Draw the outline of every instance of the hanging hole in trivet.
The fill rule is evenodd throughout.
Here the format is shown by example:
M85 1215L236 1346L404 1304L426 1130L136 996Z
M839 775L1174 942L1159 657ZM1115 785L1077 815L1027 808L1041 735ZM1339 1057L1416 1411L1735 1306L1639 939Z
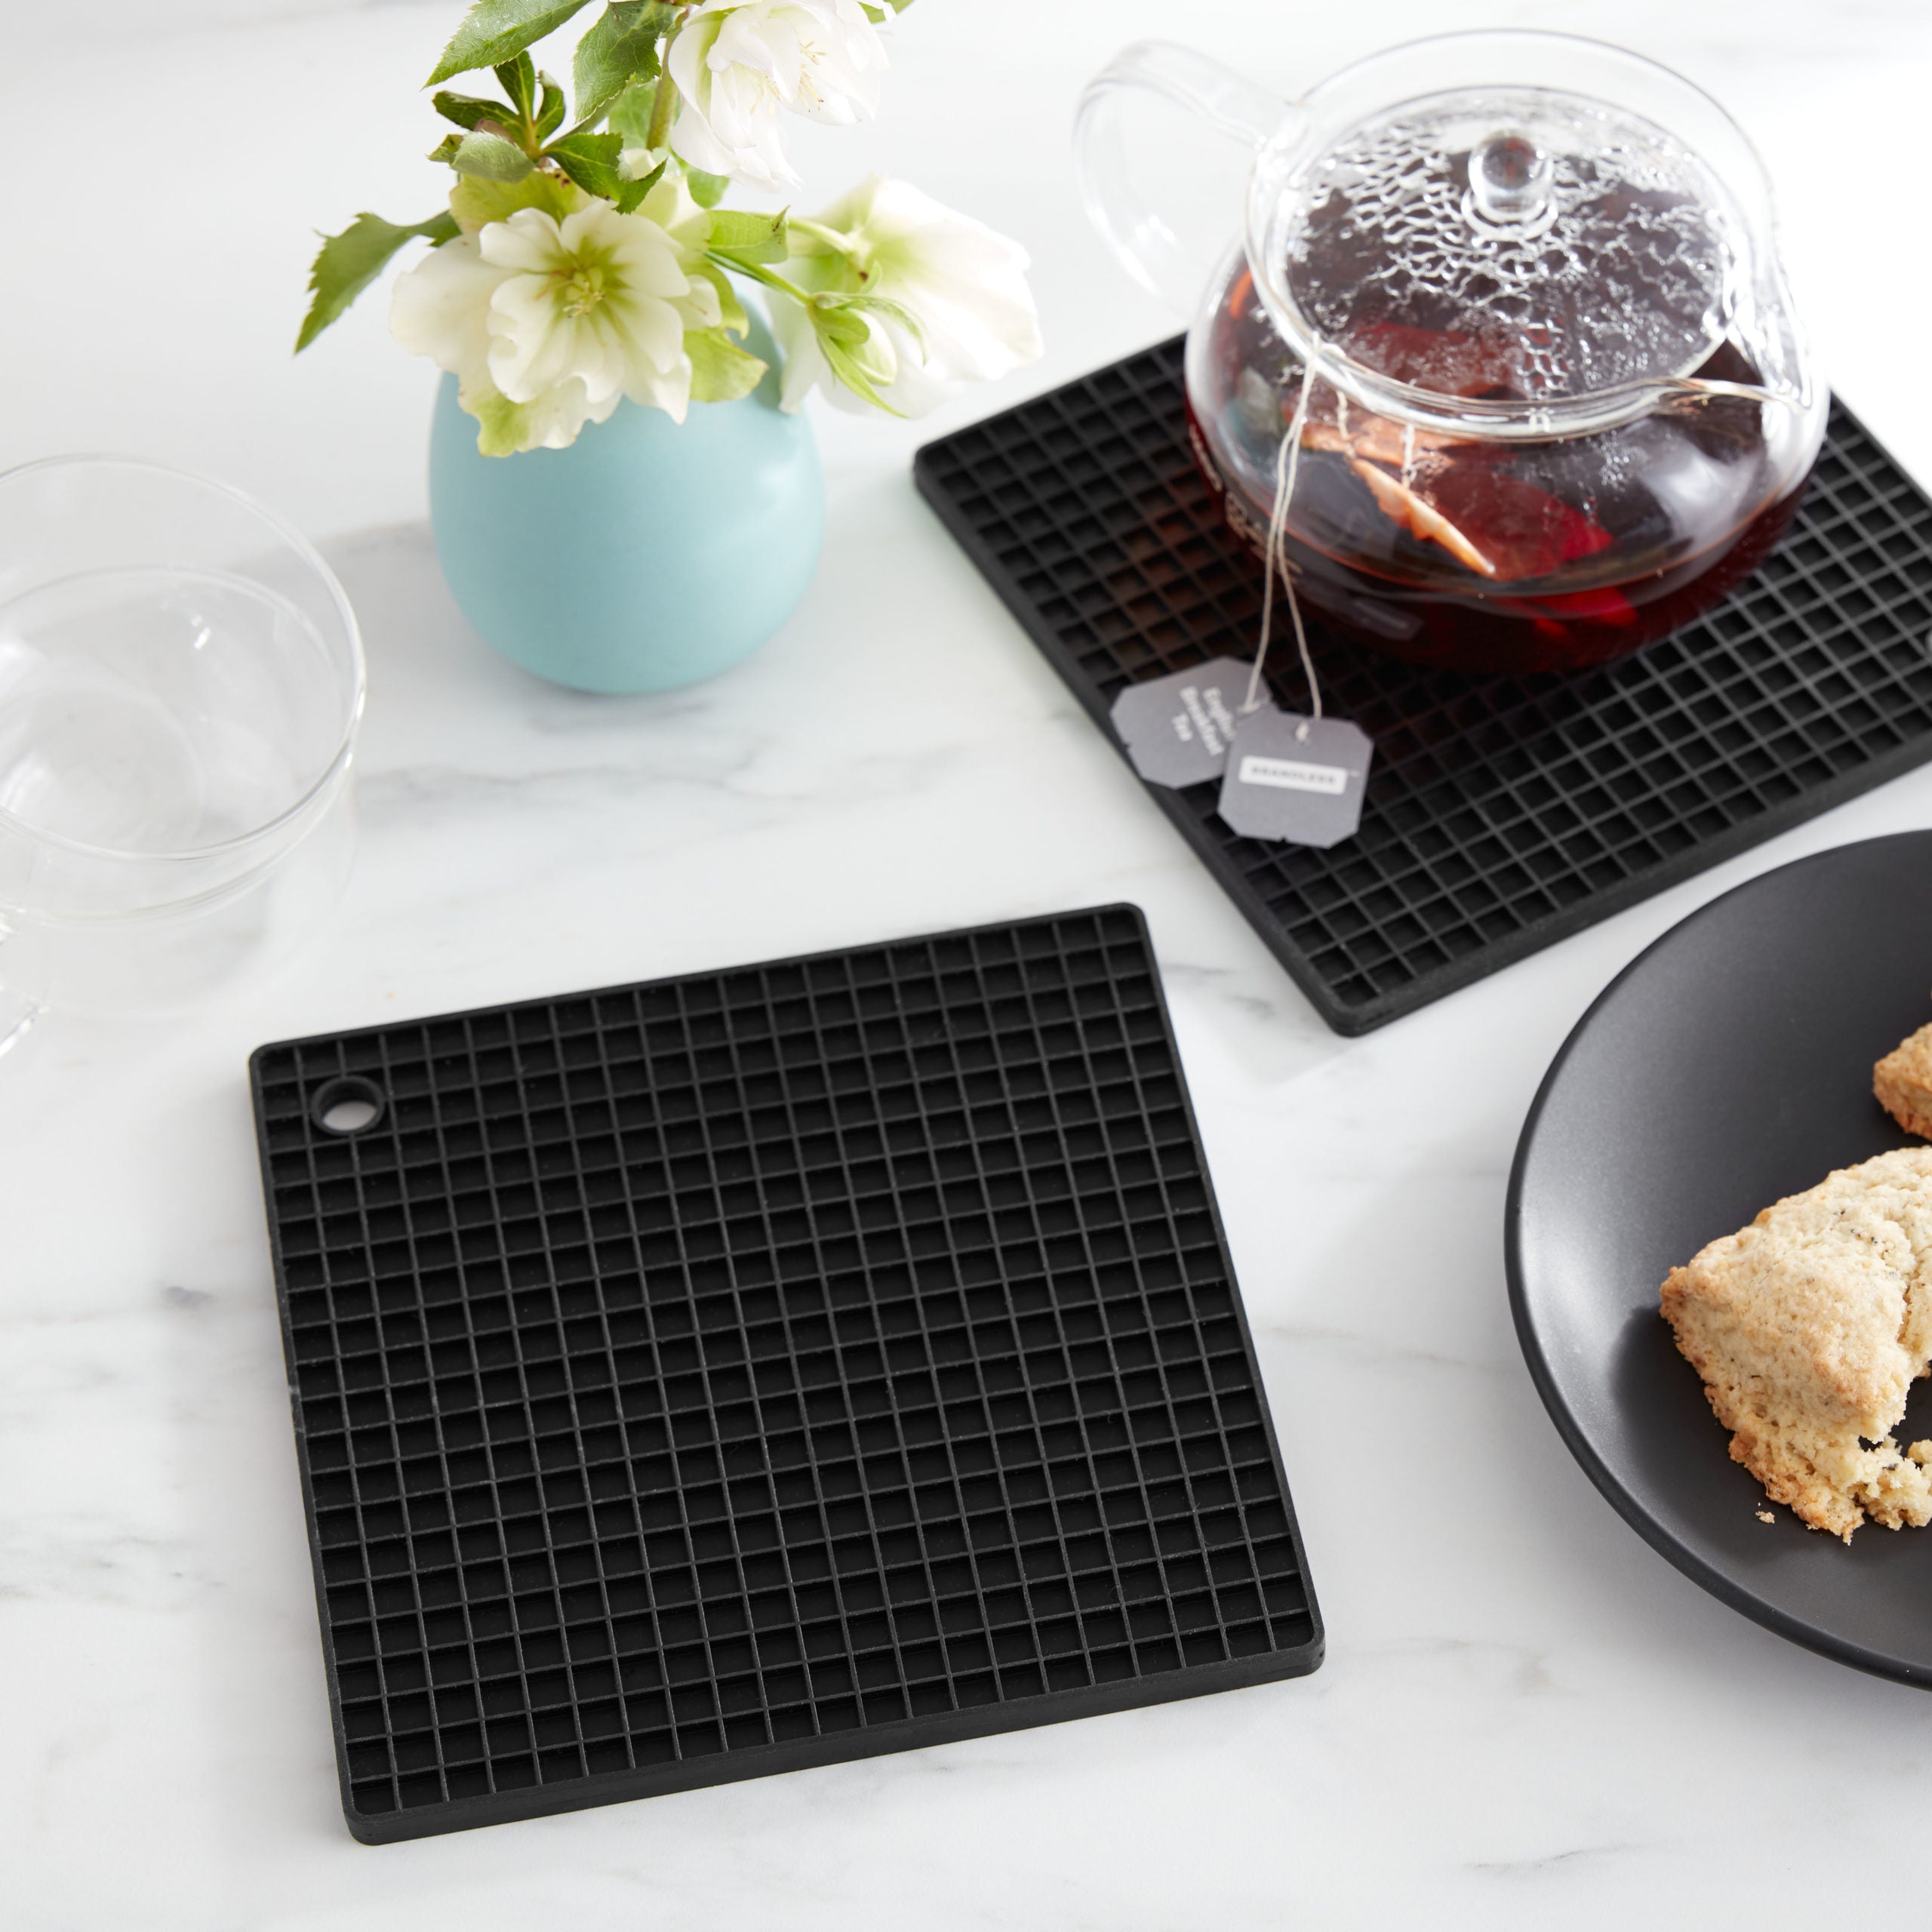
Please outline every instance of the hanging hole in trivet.
M383 1114L385 1103L382 1092L370 1081L357 1076L346 1076L328 1081L315 1094L310 1108L315 1124L330 1134L346 1137L363 1132L376 1124Z

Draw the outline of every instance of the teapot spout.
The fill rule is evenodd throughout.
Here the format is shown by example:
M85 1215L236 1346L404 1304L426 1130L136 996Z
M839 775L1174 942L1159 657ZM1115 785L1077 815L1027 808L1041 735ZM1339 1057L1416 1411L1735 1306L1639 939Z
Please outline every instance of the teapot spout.
M1127 48L1084 90L1074 129L1076 170L1088 216L1133 278L1183 315L1190 315L1238 225L1246 177L1255 152L1300 111L1205 56L1176 44L1147 41Z

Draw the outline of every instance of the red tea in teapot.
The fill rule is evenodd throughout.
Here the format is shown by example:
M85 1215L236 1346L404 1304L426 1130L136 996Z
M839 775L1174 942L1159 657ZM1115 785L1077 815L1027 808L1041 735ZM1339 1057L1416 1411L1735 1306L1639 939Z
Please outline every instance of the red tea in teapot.
M1762 561L1787 526L1803 490L1789 481L1786 454L1766 432L1761 402L1709 392L1592 435L1543 442L1491 441L1406 425L1367 409L1318 379L1303 409L1300 457L1281 543L1301 598L1334 629L1359 641L1418 663L1514 674L1577 669L1623 656L1676 629L1721 600ZM1243 264L1204 346L1253 445L1278 444L1297 413L1300 373L1251 291ZM1508 398L1508 374L1469 335L1381 324L1374 340L1351 345L1398 381L1452 395ZM1263 551L1274 476L1229 479L1189 407L1192 450L1232 529L1259 559ZM1694 371L1699 382L1751 383L1755 375L1735 346L1724 343Z

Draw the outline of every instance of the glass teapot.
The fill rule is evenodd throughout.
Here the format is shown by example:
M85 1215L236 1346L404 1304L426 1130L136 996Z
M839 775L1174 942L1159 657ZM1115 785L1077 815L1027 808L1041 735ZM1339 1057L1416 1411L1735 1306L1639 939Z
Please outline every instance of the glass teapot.
M1569 669L1622 655L1677 628L1735 586L1783 531L1823 441L1828 395L1816 380L1779 260L1769 182L1746 136L1712 100L1669 70L1608 45L1561 35L1507 30L1451 35L1411 42L1349 67L1285 105L1203 55L1145 42L1122 53L1083 98L1075 145L1089 213L1130 272L1183 308L1197 308L1185 355L1190 433L1197 460L1230 526L1259 557L1285 481L1278 552L1304 601L1355 640L1421 662L1474 672ZM1230 250L1225 237L1236 217L1237 178L1216 166L1213 141L1175 139L1141 122L1177 106L1233 143L1217 155L1247 168L1244 238Z

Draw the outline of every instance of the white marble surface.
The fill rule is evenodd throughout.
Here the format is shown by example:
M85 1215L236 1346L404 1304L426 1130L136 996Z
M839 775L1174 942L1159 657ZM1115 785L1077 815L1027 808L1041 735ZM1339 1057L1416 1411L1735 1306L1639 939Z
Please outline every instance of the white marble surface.
M1900 782L1362 1041L1327 1033L913 496L907 460L917 441L1165 333L1083 229L1065 134L1078 83L1124 39L1181 32L1286 88L1428 26L1523 22L1598 32L1672 59L1734 106L1780 177L1798 280L1832 376L1907 463L1932 477L1932 411L1916 338L1932 294L1922 180L1932 24L1922 0L1388 0L1378 8L1282 8L1274 0L924 0L902 23L884 114L871 130L806 143L814 193L880 165L1022 236L1036 252L1048 361L918 427L820 419L832 500L825 562L801 613L764 654L713 686L663 700L593 701L540 687L491 657L443 592L422 521L429 371L388 344L377 300L291 364L309 231L371 206L406 220L433 205L429 120L413 92L455 8L321 0L112 0L9 20L11 170L0 318L0 463L90 446L152 454L254 489L324 540L362 615L371 660L361 869L332 931L295 970L240 1000L168 1029L51 1025L0 1069L0 1916L11 1932L73 1928L863 1932L1693 1924L1723 1912L1774 1924L1922 1921L1932 1704L1786 1645L1704 1597L1625 1529L1566 1457L1527 1380L1506 1312L1499 1239L1506 1168L1534 1086L1568 1027L1611 975L1667 924L1737 880L1810 849L1932 820L1932 772ZM1150 914L1331 1634L1328 1663L1312 1679L1096 1721L379 1850L353 1844L340 1822L244 1079L246 1051L265 1038L1119 897Z

